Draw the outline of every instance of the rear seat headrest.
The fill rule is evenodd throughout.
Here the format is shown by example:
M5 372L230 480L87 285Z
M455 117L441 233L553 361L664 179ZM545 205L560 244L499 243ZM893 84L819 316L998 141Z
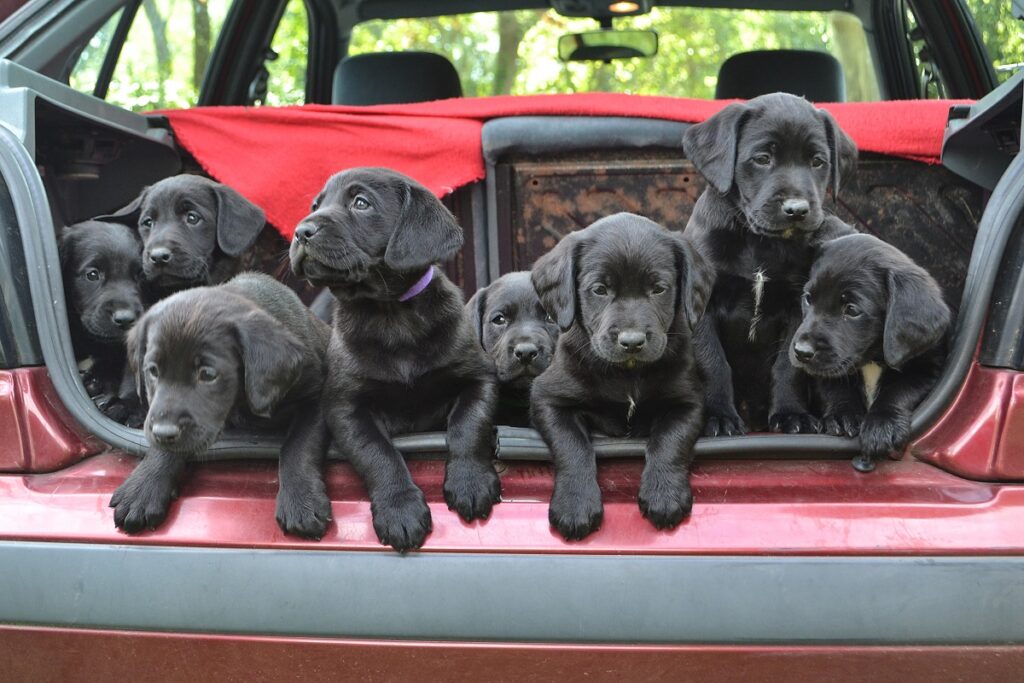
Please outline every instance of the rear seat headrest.
M843 102L846 98L845 78L842 67L836 58L825 52L798 50L760 50L735 54L727 59L720 67L715 95L715 99L751 99L758 96L780 91L804 97L813 102Z
M353 105L396 104L429 101L463 96L458 74L450 61L444 57L433 53L416 51L395 52L369 53L346 57L337 66L334 76L332 102L336 104Z

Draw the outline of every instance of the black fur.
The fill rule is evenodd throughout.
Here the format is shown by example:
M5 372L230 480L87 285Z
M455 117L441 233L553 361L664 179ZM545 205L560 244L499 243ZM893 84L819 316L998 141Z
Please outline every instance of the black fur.
M82 377L96 405L111 419L137 426L141 424L142 415L127 366L125 339L129 329L143 313L144 307L141 289L141 245L135 234L126 227L94 221L87 221L64 228L60 236L59 249L66 301L69 307L69 320L76 357L89 366Z
M534 265L532 280L545 308L563 328L551 366L534 381L531 394L532 419L553 453L556 475L549 516L551 524L567 539L581 539L599 528L603 513L590 434L649 436L639 495L640 511L658 528L674 527L689 514L692 504L689 476L694 446L702 426L702 391L691 343L691 331L701 317L712 288L713 271L700 253L685 239L638 215L620 213L600 220L585 229L568 235Z
M142 260L143 269L154 299L191 287L221 283L229 279L237 270L237 259L253 245L265 225L265 213L230 187L197 175L184 174L164 179L146 188L127 206L112 214L98 217L101 221L122 223L138 230L144 245Z
M816 109L803 98L779 93L728 106L707 121L689 128L683 141L687 154L710 184L698 200L685 232L710 258L718 275L708 308L695 337L696 352L707 390L705 435L741 435L749 427L790 433L818 431L821 423L809 412L807 380L791 366L786 357L787 343L800 318L799 299L817 244L855 230L824 210L828 188L835 193L856 164L856 147L826 111ZM758 271L765 277L759 305L755 307L754 288Z
M432 264L449 258L462 246L462 232L451 213L428 190L411 179L386 169L358 168L334 175L313 203L313 211L297 228L290 252L292 271L316 285L329 287L338 300L333 316L333 332L328 357L329 373L322 402L333 438L366 483L370 497L374 526L381 541L403 551L421 546L432 527L429 508L390 438L394 434L447 428L449 452L444 487L445 501L467 521L486 518L500 498L500 483L491 462L493 450L493 416L497 394L495 378L464 310L462 292ZM434 269L433 280L420 294L402 303L398 299L430 269Z
M277 501L277 520L283 531L317 539L322 536L332 516L321 473L329 438L320 407L326 349L331 330L308 311L292 290L266 275L247 273L219 286L189 289L164 299L147 312L129 335L129 355L141 396L149 405L144 429L151 448L111 499L116 525L129 533L158 526L165 517L187 459L201 457L227 426L288 427L280 457L280 486Z
M830 434L853 436L860 432L862 453L854 465L863 472L872 469L875 458L903 450L909 438L911 413L936 382L944 360L945 343L951 316L936 280L896 248L870 235L851 235L824 244L811 269L803 301L803 319L788 350L792 364L816 378L816 384L823 388L822 409L826 429ZM862 367L875 362L883 368L873 403L866 407Z
M507 274L477 292L465 306L483 348L494 364L499 382L499 399L495 423L525 427L529 425L529 392L533 379L549 366L559 332L557 323L546 313L532 284L529 271L521 271Z

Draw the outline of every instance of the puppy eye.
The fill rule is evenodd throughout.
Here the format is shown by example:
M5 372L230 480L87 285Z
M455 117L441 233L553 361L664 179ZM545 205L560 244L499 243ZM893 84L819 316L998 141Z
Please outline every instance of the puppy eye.
M218 378L218 373L214 368L207 366L203 366L199 368L197 376L199 382L204 383L214 383Z
M357 210L365 210L370 208L370 204L365 197L361 195L357 195L354 199L352 203L352 207Z
M155 364L151 364L146 367L146 372L150 377L154 379L158 378L159 374L158 368Z
M651 290L651 294L656 296L663 294L668 290L665 286L659 284L654 286Z
M555 324L556 322L553 316L549 314L545 314L545 322L549 324Z
M312 202L311 207L311 212L313 212L317 211L320 207L320 200L316 199Z
M150 217L146 217L140 220L139 226L143 228L147 228L147 229L152 227L154 223L153 219Z
M815 156L812 160L811 164L813 168L819 168L823 167L826 163L825 159L819 156Z
M804 292L801 297L801 305L806 308L810 306L810 295L808 292Z
M861 311L856 305L852 304L847 304L844 308L844 316L851 318L856 318L861 315Z
M92 281L98 281L101 276L100 270L93 268L86 271L85 276L87 280Z
M492 317L491 322L492 324L500 326L506 325L508 321L505 315L499 313Z
M599 284L595 286L591 290L594 295L601 296L606 296L608 293L608 289L604 284Z
M766 153L760 153L752 157L752 161L756 164L762 166L766 166L771 164L771 156Z
M186 222L190 225L194 225L198 224L201 220L201 216L197 212L193 211L189 211L186 215Z

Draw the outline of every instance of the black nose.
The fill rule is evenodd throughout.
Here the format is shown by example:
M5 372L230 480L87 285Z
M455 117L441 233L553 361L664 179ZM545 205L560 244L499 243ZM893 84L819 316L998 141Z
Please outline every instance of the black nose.
M181 434L181 429L177 424L161 422L159 423L154 423L151 428L151 432L154 439L159 445L169 445L175 443L179 438Z
M515 345L514 350L514 354L519 361L524 364L530 364L538 355L539 350L535 343L520 343Z
M304 222L297 227L295 232L294 239L302 243L308 242L319 230L319 226L313 223L308 222Z
M171 260L172 256L170 249L163 247L155 247L149 251L149 259L155 264L166 264Z
M118 309L113 312L112 317L113 322L119 327L123 329L128 329L137 321L137 315L132 309Z
M801 361L809 361L814 357L816 352L812 344L805 340L797 340L794 345L794 352L797 358Z
M784 201L782 205L782 210L789 219L796 221L803 220L809 212L809 201L801 199L790 199Z
M644 346L646 342L646 336L644 332L632 330L620 332L617 337L618 345L628 352L632 353L640 351Z

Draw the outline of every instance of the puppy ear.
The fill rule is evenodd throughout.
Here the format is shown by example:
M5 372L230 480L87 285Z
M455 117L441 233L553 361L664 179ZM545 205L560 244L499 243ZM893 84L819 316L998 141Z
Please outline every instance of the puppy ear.
M838 198L841 182L846 180L855 171L858 157L858 150L856 145L850 137L843 131L830 113L820 108L817 113L822 120L825 127L831 160L830 179L834 199Z
M711 263L690 240L681 236L674 236L677 242L678 256L679 287L677 309L685 315L690 329L693 330L704 313L711 294L715 279L715 271Z
M926 271L914 263L905 268L890 270L887 277L888 301L883 334L883 354L886 364L895 369L899 369L907 362L937 345L945 335L950 325L951 313L943 299L940 287Z
M144 315L130 329L126 337L127 359L132 374L135 380L136 389L142 408L148 408L148 398L143 367L146 353L149 322L149 316Z
M138 223L141 216L141 208L149 189L148 185L142 189L138 196L127 205L109 214L100 215L92 219L93 220L111 223L119 223L134 229L138 227Z
M57 242L59 258L62 270L66 270L73 261L73 255L75 247L76 237L78 232L74 226L66 226L59 231Z
M405 183L403 190L403 203L396 228L389 241L384 256L385 264L395 270L408 270L425 267L436 262L445 261L463 246L463 233L454 216L429 190L417 183Z
M482 347L483 345L483 320L486 308L487 290L489 289L485 287L480 289L470 298L465 307L473 326L474 331Z
M253 245L264 227L266 220L263 210L246 199L231 187L219 183L214 185L214 191L217 201L217 240L220 250L230 257L238 257Z
M243 367L245 396L251 412L259 417L269 417L273 409L302 376L303 350L300 341L277 321L263 311L251 311L238 320L235 325Z
M576 264L582 244L582 240L577 233L570 233L562 238L557 245L534 264L531 273L531 281L545 311L554 317L561 331L566 331L571 327L576 316L577 306L576 277Z
M728 193L733 184L737 153L737 144L742 126L750 110L749 105L736 103L729 105L703 122L689 127L683 137L684 152L712 187L722 194Z

